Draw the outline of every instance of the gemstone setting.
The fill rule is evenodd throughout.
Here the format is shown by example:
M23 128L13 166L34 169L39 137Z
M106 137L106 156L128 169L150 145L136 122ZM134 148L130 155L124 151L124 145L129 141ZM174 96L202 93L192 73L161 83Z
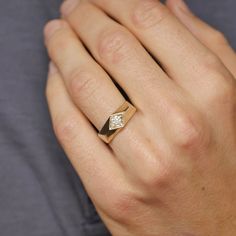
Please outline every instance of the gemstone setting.
M118 113L112 114L109 119L109 130L114 130L124 127L125 123L124 120L124 116L125 112L120 112Z

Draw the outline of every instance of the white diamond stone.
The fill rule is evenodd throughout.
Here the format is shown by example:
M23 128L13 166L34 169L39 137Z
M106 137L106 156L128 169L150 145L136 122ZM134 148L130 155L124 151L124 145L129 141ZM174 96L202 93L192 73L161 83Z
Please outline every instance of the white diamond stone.
M124 116L123 118L124 112L119 112L121 113L116 113L110 116L109 123L109 130L113 130L124 127Z

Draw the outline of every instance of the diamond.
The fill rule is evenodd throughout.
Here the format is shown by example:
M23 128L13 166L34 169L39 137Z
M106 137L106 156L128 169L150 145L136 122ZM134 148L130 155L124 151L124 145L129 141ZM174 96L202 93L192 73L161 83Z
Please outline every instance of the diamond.
M111 115L109 119L109 130L113 130L124 127L125 123L124 125L124 113L126 112L119 112L121 113L116 113Z

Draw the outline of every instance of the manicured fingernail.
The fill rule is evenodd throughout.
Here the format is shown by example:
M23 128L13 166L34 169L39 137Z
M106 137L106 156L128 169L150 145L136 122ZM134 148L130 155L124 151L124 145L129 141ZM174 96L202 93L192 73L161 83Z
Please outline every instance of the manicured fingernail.
M51 61L50 60L49 67L49 75L50 75L54 74L58 72L58 70L55 64Z
M53 20L48 23L47 24L44 29L44 31L45 39L47 40L58 30L62 27L62 23L61 20Z
M61 12L63 15L67 15L71 13L77 5L78 4L80 0L65 0L62 5L61 8Z
M183 11L183 12L187 13L191 13L191 10L190 9L184 1L185 0L179 0L178 3L177 7Z

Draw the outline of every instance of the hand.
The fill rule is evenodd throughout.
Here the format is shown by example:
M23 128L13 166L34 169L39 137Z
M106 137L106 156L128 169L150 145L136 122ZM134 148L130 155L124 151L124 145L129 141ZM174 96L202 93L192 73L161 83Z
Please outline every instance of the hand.
M231 236L236 234L236 123L235 114L236 94L235 90L236 62L235 54L221 34L194 16L180 0L169 0L166 6L155 0L103 0L77 1L76 6L68 0L62 6L63 19L50 22L45 29L46 44L52 61L50 69L46 93L55 132L57 137L82 180L88 193L101 217L113 235L122 236ZM124 101L124 97L114 84L111 77L120 85L137 109L136 114L108 146L99 139L93 125L100 130L107 119Z

